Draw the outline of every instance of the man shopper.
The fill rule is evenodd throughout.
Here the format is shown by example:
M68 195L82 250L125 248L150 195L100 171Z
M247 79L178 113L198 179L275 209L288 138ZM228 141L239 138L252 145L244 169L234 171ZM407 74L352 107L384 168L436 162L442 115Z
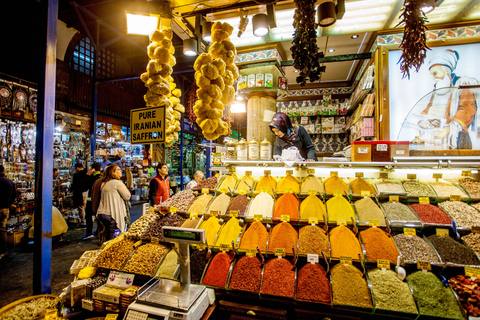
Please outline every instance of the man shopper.
M7 238L6 223L9 217L10 207L16 199L17 195L15 186L13 182L5 176L5 169L3 165L0 165L0 194L2 195L0 198L0 260L5 256L7 252L6 248L7 242Z
M94 182L101 178L101 167L100 163L93 163L92 168L87 174L87 178L86 183L88 187L89 193L87 200L85 212L86 222L86 232L82 239L83 240L90 239L94 237L93 232L93 216L92 199L91 201L93 190L92 192Z
M164 163L159 163L156 168L157 175L151 180L149 187L149 197L150 205L154 206L159 204L165 201L170 198L170 183L168 179L168 166Z
M79 227L86 227L85 220L85 202L84 198L83 193L89 189L85 185L87 178L87 173L82 163L78 162L75 165L76 171L73 176L71 185L71 189L73 193L73 207L77 209L80 220Z
M190 190L196 187L201 180L203 180L204 174L202 171L196 171L194 175L193 180L190 181L186 186L186 190Z

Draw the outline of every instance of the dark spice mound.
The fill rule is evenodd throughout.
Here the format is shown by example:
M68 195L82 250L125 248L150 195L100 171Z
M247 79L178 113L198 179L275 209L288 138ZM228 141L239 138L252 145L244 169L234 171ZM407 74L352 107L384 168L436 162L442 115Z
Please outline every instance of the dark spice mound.
M443 262L450 262L458 264L471 265L480 265L480 262L476 256L473 250L449 237L445 237L434 235L428 237L429 240L433 245L439 254Z
M191 278L191 282L196 283L200 283L200 280L207 262L207 251L205 250L197 250L192 253L190 259Z
M231 202L227 210L226 214L230 214L228 213L232 210L240 211L238 212L244 213L246 210L247 205L249 200L248 199L245 195L239 195L235 197L234 197Z

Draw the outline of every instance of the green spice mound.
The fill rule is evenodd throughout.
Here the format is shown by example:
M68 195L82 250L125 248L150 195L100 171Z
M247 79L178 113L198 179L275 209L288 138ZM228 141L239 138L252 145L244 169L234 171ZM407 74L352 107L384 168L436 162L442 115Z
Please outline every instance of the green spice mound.
M417 271L407 277L407 280L410 284L413 290L414 297L417 303L420 313L424 315L428 315L436 317L455 319L464 319L462 313L451 289L443 285L442 283L433 273L429 272Z

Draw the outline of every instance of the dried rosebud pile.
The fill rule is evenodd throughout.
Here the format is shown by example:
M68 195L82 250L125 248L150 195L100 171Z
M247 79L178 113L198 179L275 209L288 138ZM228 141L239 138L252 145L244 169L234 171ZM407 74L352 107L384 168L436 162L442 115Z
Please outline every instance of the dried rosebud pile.
M458 275L449 279L449 284L451 288L455 291L463 307L468 313L469 317L479 317L480 315L479 303L480 303L480 279L474 279L464 275Z

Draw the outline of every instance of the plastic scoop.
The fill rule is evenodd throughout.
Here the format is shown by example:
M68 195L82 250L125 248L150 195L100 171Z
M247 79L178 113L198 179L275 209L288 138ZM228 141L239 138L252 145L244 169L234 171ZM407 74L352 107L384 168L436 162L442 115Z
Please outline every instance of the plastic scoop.
M397 259L397 264L395 268L395 270L397 273L398 278L402 281L404 280L406 276L406 272L404 268L400 266L400 256L398 256Z

